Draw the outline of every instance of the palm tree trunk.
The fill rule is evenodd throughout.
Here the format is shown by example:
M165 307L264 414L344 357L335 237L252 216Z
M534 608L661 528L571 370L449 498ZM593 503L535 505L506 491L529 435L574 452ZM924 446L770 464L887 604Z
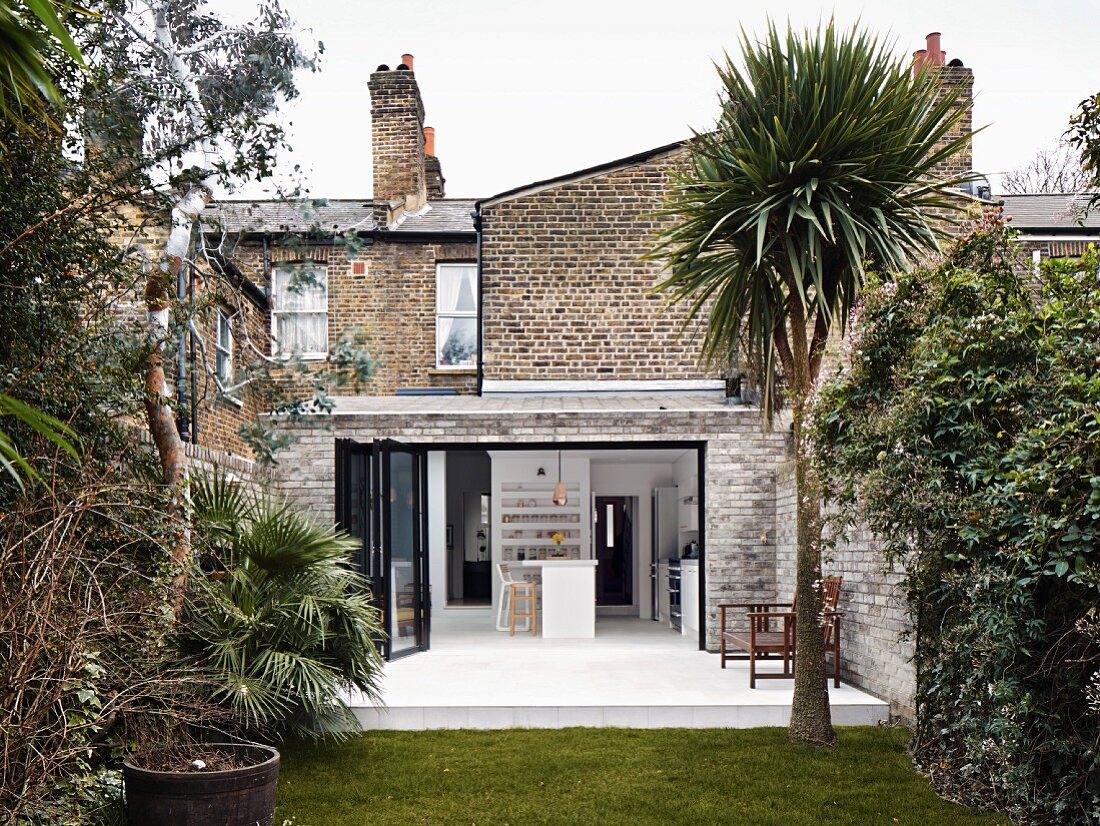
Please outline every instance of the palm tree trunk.
M835 744L837 738L832 726L827 681L822 620L821 523L821 506L820 489L811 463L808 440L804 429L812 387L811 368L804 309L792 300L790 331L793 358L791 382L795 460L797 540L795 601L797 606L796 623L795 683L788 737L792 743L818 746Z

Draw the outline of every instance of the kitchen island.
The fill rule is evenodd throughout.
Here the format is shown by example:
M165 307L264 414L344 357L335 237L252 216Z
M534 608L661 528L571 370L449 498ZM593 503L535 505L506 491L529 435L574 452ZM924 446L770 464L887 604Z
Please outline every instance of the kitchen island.
M543 638L595 638L595 570L598 562L594 560L550 559L512 562L509 566L541 574L542 584L541 588L542 602L539 621Z

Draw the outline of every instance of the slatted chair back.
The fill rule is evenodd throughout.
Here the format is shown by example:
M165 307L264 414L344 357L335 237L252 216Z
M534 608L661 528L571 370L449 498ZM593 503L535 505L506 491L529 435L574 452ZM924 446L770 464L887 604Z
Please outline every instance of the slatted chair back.
M825 643L827 647L831 644L836 622L829 619L827 614L836 613L842 581L842 576L831 576L825 578L823 582L823 594L822 603L824 620L824 629Z
M822 616L836 611L843 578L842 576L827 576L822 582ZM824 624L824 631L826 646L830 642L835 623L827 621ZM769 631L767 617L754 620L758 631ZM795 599L792 603L792 612L797 612L797 602Z
M842 576L830 576L823 579L823 610L831 612L835 611L838 603L840 590L842 582Z
M840 590L842 582L842 576L829 576L824 578L823 583L822 609L826 612L834 612L838 603ZM792 611L797 611L797 602L796 599L792 602Z

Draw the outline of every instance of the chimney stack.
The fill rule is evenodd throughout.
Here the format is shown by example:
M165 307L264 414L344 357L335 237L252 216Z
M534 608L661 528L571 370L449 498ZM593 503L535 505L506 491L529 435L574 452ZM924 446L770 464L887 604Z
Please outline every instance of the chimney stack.
M445 181L442 174L440 161L436 155L435 144L435 129L431 127L424 127L426 187L429 200L441 199L445 197L444 185Z
M963 116L946 138L951 140L972 132L973 82L973 73L958 60L953 60L949 66L946 61L946 53L942 49L940 32L931 32L926 37L926 48L913 53L913 74L917 75L926 67L933 70L931 82L937 84L941 96L952 96L957 108L962 109ZM935 174L942 179L972 174L972 148L968 145L951 159L938 165Z
M402 64L393 70L380 69L370 75L368 84L371 100L373 169L374 176L373 193L376 222L389 227L405 210L414 211L423 207L428 197L425 161L424 107L415 76L411 69L412 55L404 55Z

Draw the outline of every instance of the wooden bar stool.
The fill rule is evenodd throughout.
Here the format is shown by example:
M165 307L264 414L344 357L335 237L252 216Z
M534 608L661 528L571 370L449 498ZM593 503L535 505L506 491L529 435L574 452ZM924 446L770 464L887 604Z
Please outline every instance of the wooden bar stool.
M537 585L533 582L512 581L508 585L511 593L510 628L510 637L515 635L516 619L526 619L531 633L537 634Z
M500 609L507 610L508 622L508 636L516 637L516 619L525 619L532 635L538 631L538 623L539 587L537 583L516 580L509 570L506 561L496 565L500 575Z

